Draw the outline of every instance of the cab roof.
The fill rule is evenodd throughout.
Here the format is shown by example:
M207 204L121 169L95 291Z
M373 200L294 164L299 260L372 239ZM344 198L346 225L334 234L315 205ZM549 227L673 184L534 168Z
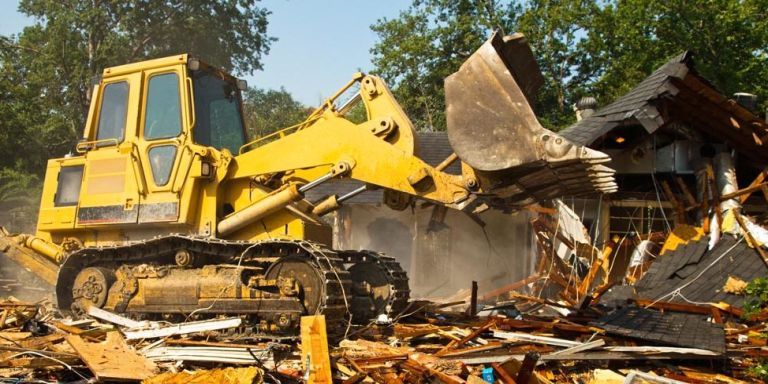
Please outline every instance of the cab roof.
M126 64L112 67L105 68L102 75L103 78L108 78L141 71L151 69L175 65L182 64L187 64L190 59L198 60L200 64L200 68L212 69L230 79L235 79L235 77L222 70L197 59L188 54L182 54L178 55L170 56L160 58L136 62Z

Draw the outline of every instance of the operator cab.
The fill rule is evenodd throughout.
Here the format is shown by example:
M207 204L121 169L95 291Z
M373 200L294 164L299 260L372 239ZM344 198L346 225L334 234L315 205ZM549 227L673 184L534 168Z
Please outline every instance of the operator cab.
M246 89L245 81L236 79L221 71L194 59L190 59L188 66L193 85L195 124L193 128L193 139L195 143L220 149L227 149L235 155L246 142L246 134L243 122L241 92Z
M194 100L194 108L187 112L192 116L188 119L194 143L219 149L226 149L235 154L246 141L246 134L243 122L241 93L247 86L244 80L237 79L222 71L195 58L187 58L185 81L180 81L180 73L172 71L152 75L147 81L148 89L144 103L145 117L143 137L149 140L176 137L188 131L182 127L182 94ZM86 128L85 141L98 141L97 147L107 146L111 143L121 143L125 137L130 85L127 81L110 82L110 78L123 72L123 67L131 68L144 65L147 71L155 61L165 62L172 57L109 68L104 73L101 103L98 113L99 117L95 139Z
M189 210L183 199L195 199L202 185L193 175L201 172L201 151L205 146L236 154L246 141L246 132L243 122L241 93L246 83L187 54L106 68L99 83L94 86L83 139L76 147L79 156L49 161L41 209L49 213L40 215L39 229L52 232L84 226L125 225L153 222L193 224L196 213Z

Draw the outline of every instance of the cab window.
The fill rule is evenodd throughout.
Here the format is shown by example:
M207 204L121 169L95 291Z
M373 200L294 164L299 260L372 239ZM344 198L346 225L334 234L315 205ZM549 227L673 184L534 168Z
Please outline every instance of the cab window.
M235 155L245 142L245 137L241 114L240 96L236 86L222 79L212 72L202 70L193 72L193 76L195 103L195 124L193 136L196 143L214 147L218 149L227 149Z
M156 186L165 186L169 181L176 153L176 146L172 145L165 145L151 148L149 151L150 166L151 164L153 179Z
M178 78L177 73L166 73L153 76L149 79L148 88L146 112L144 126L144 136L146 140L151 140L176 137L181 133L182 126L181 119L180 96Z
M98 141L110 139L116 139L118 143L124 140L127 112L128 93L129 87L126 81L106 84L103 92L101 108L99 114L99 119L96 138Z

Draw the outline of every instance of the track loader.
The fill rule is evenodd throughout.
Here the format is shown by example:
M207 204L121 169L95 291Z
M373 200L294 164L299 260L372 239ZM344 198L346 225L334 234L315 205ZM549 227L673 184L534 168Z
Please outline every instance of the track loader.
M415 129L380 77L358 73L302 123L247 143L241 104L242 81L189 55L180 55L107 68L94 88L83 137L76 147L76 155L48 160L35 235L13 235L0 229L0 252L54 286L57 306L62 312L81 313L94 306L136 317L168 316L210 317L224 314L242 316L252 332L294 333L301 315L323 313L331 328L350 319L363 323L382 314L393 316L404 309L409 298L408 278L395 258L371 251L332 250L331 229L321 218L343 205L345 200L367 189L383 189L384 203L394 209L403 210L416 199L474 213L489 208L511 210L555 196L613 192L613 170L601 165L610 159L600 152L577 146L540 126L527 100L534 82L521 68L537 66L523 36L504 37L494 34L456 73L446 79L448 135L456 154L433 168L418 157ZM344 196L329 196L319 201L306 201L304 193L335 178L359 181L359 188ZM348 112L362 102L366 121L352 122ZM453 161L461 161L462 175L450 175L442 170Z

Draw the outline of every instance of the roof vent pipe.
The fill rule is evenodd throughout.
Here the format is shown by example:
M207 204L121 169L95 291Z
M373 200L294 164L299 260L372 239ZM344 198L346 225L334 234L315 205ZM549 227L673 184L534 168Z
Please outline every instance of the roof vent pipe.
M734 93L733 98L737 103L750 111L754 113L756 108L757 102L757 97L756 95L744 92L737 92L739 93Z
M593 97L589 96L585 96L580 99L574 106L574 110L576 111L577 122L587 118L593 114L597 106L597 100Z

